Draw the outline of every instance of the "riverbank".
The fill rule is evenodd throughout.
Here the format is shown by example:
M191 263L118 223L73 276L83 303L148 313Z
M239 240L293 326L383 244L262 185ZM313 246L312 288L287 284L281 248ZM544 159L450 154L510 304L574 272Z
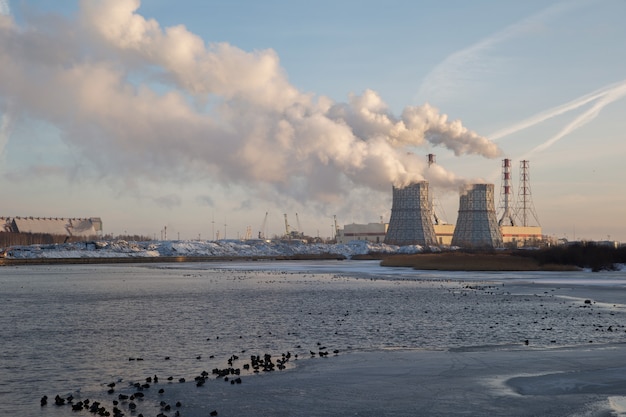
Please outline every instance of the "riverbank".
M310 260L343 260L347 258L339 254L297 254L295 255L253 256L180 256L134 257L82 257L60 258L24 258L18 259L0 258L0 266L31 265L73 264L117 264L140 263L168 263L191 262L244 262L248 261L253 262L261 261Z
M442 253L429 253L385 256L381 262L381 266L394 267L409 267L421 270L473 271L576 271L581 269L574 265L542 264L537 260L531 257L524 257L512 254L510 252L494 253L440 252Z

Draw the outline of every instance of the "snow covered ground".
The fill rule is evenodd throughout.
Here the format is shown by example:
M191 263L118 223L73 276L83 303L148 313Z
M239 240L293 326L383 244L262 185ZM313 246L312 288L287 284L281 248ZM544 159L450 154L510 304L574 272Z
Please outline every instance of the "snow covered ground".
M419 253L424 249L420 246L397 246L370 243L365 241L353 241L346 244L309 244L296 241L230 240L208 241L199 240L131 242L122 240L114 241L94 241L44 245L12 246L4 250L4 257L8 259L53 258L108 258L143 257L200 256L204 257L211 256L219 257L228 256L280 256L333 254L342 255L348 258L354 255L361 255L374 252L379 253Z

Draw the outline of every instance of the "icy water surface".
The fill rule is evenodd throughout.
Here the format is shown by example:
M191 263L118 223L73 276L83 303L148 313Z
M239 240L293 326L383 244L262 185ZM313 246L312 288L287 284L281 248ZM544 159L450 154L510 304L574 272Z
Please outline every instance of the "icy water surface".
M267 353L276 358L287 351L292 357L289 366L311 359L311 353L338 351L340 356L351 352L407 349L466 351L497 350L525 347L529 349L553 349L557 347L623 343L626 339L625 273L449 273L380 268L376 262L272 262L135 265L71 265L3 267L0 271L0 415L72 415L70 407L54 407L54 395L110 400L107 384L116 381L119 387L158 373L162 381L167 377L192 379L202 371L225 367L233 353L243 358ZM42 395L50 397L46 408L38 405ZM591 293L603 295L602 299L589 299Z

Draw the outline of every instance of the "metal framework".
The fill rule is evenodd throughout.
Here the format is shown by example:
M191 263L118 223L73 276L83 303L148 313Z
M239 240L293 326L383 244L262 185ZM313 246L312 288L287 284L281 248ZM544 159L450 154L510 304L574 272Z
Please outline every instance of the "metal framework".
M518 193L518 203L516 217L521 220L523 227L527 227L531 216L535 219L537 226L540 226L539 220L533 204L530 186L529 167L529 160L522 160L520 163L520 183Z
M452 245L456 246L474 248L495 248L503 246L502 234L497 221L494 204L494 184L468 184L460 196L460 200L458 216L452 240Z
M385 243L401 246L409 245L436 246L437 242L432 221L431 206L428 194L428 181L422 181L402 188L393 187L393 198L391 214L389 225L385 239Z

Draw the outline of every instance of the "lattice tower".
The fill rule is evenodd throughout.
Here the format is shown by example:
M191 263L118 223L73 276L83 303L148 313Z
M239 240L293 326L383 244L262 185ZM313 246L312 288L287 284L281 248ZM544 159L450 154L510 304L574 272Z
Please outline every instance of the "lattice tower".
M530 186L529 165L529 160L522 160L520 163L520 179L517 202L517 211L516 216L521 222L523 227L529 226L530 217L534 218L537 226L540 226L537 214L534 207Z

